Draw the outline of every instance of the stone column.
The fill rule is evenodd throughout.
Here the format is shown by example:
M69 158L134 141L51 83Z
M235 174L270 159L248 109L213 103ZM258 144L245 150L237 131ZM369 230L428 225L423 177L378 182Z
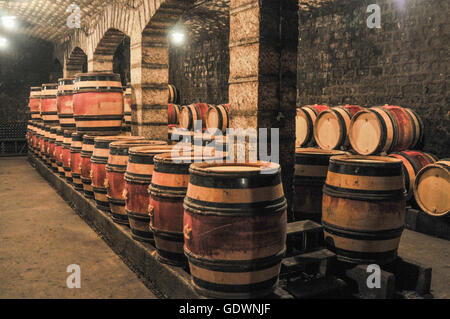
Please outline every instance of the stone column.
M296 70L296 45L283 46L290 39L283 35L287 28L299 29L282 22L282 16L288 9L285 3L283 11L280 3L286 2L296 6L296 1L292 0L281 1L269 0L231 0L230 9L230 68L229 93L231 108L231 118L230 127L235 128L267 128L270 133L270 128L279 128L280 138L280 160L285 194L289 203L289 218L291 218L292 186L294 169L295 145L294 127L295 123L296 71L293 75L291 70ZM290 62L294 54L295 58Z

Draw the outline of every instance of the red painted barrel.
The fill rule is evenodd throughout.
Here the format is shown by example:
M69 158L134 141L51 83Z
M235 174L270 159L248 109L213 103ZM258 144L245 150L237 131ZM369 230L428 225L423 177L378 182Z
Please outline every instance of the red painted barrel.
M158 154L170 152L173 147L168 145L164 146L149 146L133 148L129 149L129 158L125 175L125 190L124 195L126 202L125 208L127 213L133 238L140 241L153 242L153 235L149 227L150 219L148 210L149 206L149 197L148 188L151 182L153 173L154 163L153 159Z
M190 270L194 287L201 295L218 298L248 298L261 297L270 293L276 288L282 259L286 248L286 212L287 206L282 187L279 164L258 162L256 163L242 163L212 164L206 163L192 164L190 168L190 181L184 203L184 251L189 261Z
M431 154L419 151L409 150L390 154L389 156L397 158L403 161L403 168L405 180L405 186L407 193L407 200L413 200L413 188L416 176L422 168L430 164L432 164L438 161L437 157ZM417 203L413 202L414 206Z
M73 130L77 129L76 128L73 112L73 101L74 79L70 78L62 78L58 80L57 104L57 109L60 126L64 129Z
M111 135L120 134L124 109L123 90L119 74L99 72L100 73L86 73L75 75L75 85L73 101L74 116L78 132L93 134L100 133L104 135Z
M125 188L125 183L124 176L128 162L128 150L134 147L156 145L166 145L168 144L164 141L138 140L140 141L124 141L114 142L110 144L108 160L106 167L106 176L105 183L107 190L107 198L109 202L111 214L113 221L120 224L129 224L128 217L125 210L125 200L123 196Z
M58 88L58 83L51 83L49 84L43 84L40 99L40 114L43 120L46 125L57 126L59 125L59 120L57 110L57 105L56 101Z
M70 149L70 165L71 173L73 181L73 185L76 190L81 191L83 190L83 184L81 178L81 160L82 162L81 153L83 141L83 133L79 133L75 132L76 133L72 133L72 141Z
M91 183L92 183L91 178L91 157L93 152L94 146L95 135L87 135L87 134L83 136L83 141L81 153L81 177L83 185L83 189L85 197L91 199L89 198L94 198L94 194L93 189Z
M66 180L70 183L73 181L71 171L71 150L70 152L72 141L72 134L75 132L72 130L64 130L64 137L62 147L62 163L64 172L64 176Z
M154 159L154 170L152 179L152 183L149 189L150 195L150 204L153 208L153 212L150 216L150 227L153 233L158 254L158 258L161 262L177 266L184 266L188 264L183 250L184 241L183 232L183 217L184 213L183 204L189 182L189 168L191 164L195 162L211 161L219 161L223 162L225 160L223 156L216 156L209 157L197 156L193 153L182 156L174 155L171 153L157 155Z
M57 167L55 153L55 146L57 134L57 127L52 127L50 130L49 145L48 150L49 148L49 154L51 170L57 173Z
M110 210L109 202L107 196L106 171L106 167L109 155L109 144L116 141L130 141L143 140L144 137L119 135L117 136L102 136L94 138L94 147L91 159L91 170L90 174L97 208L104 211L109 212Z
M183 106L181 110L180 117L180 126L188 130L192 130L197 129L194 125L195 125L196 121L202 121L201 129L206 129L206 115L208 111L209 107L206 103L197 103L186 106Z
M62 149L64 137L64 132L59 126L56 131L55 149L54 154L58 174L62 177L64 177L64 172L62 158Z
M173 124L174 125L178 125L180 120L180 106L175 104L168 104L168 123L169 125Z
M29 106L31 117L34 120L40 120L42 119L40 113L41 101L40 99L42 87L31 87L30 89Z
M49 125L45 125L44 127L43 146L43 159L44 163L48 166L50 166L49 149L50 128L50 126Z

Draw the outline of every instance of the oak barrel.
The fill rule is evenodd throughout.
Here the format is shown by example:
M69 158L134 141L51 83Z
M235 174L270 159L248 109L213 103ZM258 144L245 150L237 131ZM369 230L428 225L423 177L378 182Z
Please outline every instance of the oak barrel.
M93 133L100 133L112 135L119 134L121 130L124 108L123 90L119 74L100 72L98 73L86 73L75 75L75 81L73 103L74 114L77 130L79 132L92 134Z
M185 106L182 106L180 116L180 123L181 127L191 131L196 130L202 130L206 128L206 115L209 108L207 104L203 103L197 103L189 105ZM198 127L194 127L197 121L201 121L201 125Z
M46 166L50 166L51 164L49 155L49 145L50 131L50 127L49 125L45 125L44 127L43 144L43 159Z
M354 115L355 114L363 109L362 107L355 105L347 105L343 106L339 106L331 108L320 113L317 117L314 126L314 135L316 143L320 148L329 150L336 149L348 149L350 144L348 134L351 120Z
M350 125L350 132L349 136L352 147L356 152L362 155L371 155L383 153L390 153L410 149L414 149L416 145L421 143L423 136L423 125L419 116L413 110L396 106L392 106L386 105L379 107L374 107L360 111L353 118Z
M41 101L40 99L42 87L31 87L30 89L29 106L31 117L33 120L37 120L41 119L40 109L41 105Z
M107 198L109 202L110 210L113 221L120 224L129 224L128 217L125 210L125 200L123 196L123 193L125 189L125 183L124 176L128 162L128 151L130 148L150 145L164 145L168 144L164 141L138 140L134 141L119 141L110 143L108 161L106 167L106 176L105 183L107 190Z
M74 132L74 130L64 130L64 137L62 145L62 163L64 172L64 176L66 180L70 183L73 181L71 171L71 153L72 135Z
M90 160L94 149L94 141L97 136L85 134L83 137L83 141L81 153L81 179L83 184L83 188L84 194L86 198L94 198L94 194L92 185L91 174L91 164Z
M309 105L297 109L296 114L296 147L302 147L313 146L316 144L314 138L314 124L317 117L322 111L329 109L329 107L325 105Z
M153 235L149 227L150 219L148 210L149 206L149 197L148 188L151 183L154 166L154 157L159 154L171 152L173 147L168 145L154 146L148 146L131 148L128 150L129 156L126 172L124 176L125 186L124 197L126 201L125 209L128 217L133 238L140 241L153 242Z
M83 184L81 178L81 160L82 162L81 153L83 141L83 133L74 132L72 135L72 140L70 150L70 166L73 183L74 188L79 191L83 191Z
M393 261L397 256L397 251L405 221L406 199L402 163L399 159L388 157L348 155L331 157L326 181L323 191L322 221L327 248L336 253L338 259L345 262L367 264L375 263L380 265Z
M59 120L57 110L57 105L56 101L57 97L58 85L57 83L51 83L49 84L43 84L40 97L40 114L43 120L46 125L56 126L59 125Z
M169 93L168 102L169 103L179 103L179 93L176 87L172 84L168 84Z
M57 169L58 174L62 177L64 177L64 172L62 158L62 154L63 148L62 150L64 138L64 132L61 127L58 127L56 131L55 149L54 153Z
M109 212L110 208L109 202L107 196L106 171L106 167L108 160L110 143L117 141L130 141L143 140L143 137L135 136L115 135L117 136L102 136L94 138L94 147L91 159L91 169L90 173L94 196L97 208L104 211Z
M193 285L199 294L209 297L222 298L247 298L264 296L273 291L277 285L281 261L285 252L286 232L286 210L287 206L283 191L280 174L280 165L271 163L257 162L255 163L234 163L220 164L200 163L192 164L190 168L190 180L184 203L184 233L185 243L184 250L189 262Z
M416 202L424 212L432 216L449 216L450 208L450 158L447 158L426 166L417 174L414 185L414 194Z
M180 106L175 104L170 104L169 102L168 107L168 124L171 125L178 125L180 120Z
M309 219L320 223L322 215L322 190L327 176L329 161L332 156L345 155L347 152L336 150L324 150L317 148L296 148L294 185L295 189L294 206L294 214L296 220L302 220Z
M132 113L131 109L132 99L132 92L131 85L129 82L125 88L124 97L124 115L123 119L124 129L121 131L130 132L131 132L131 119Z
M178 156L171 153L157 155L154 159L154 170L151 184L149 189L151 210L149 208L150 216L150 227L153 232L158 259L164 263L177 266L184 266L188 264L183 250L184 241L183 230L183 213L184 215L183 203L189 182L189 168L192 163L207 161L211 162L224 160L223 156L212 156L208 157L198 156L194 153Z
M57 172L57 168L55 154L55 146L57 134L57 127L51 127L50 131L49 144L49 148L48 146L49 151L50 165L50 169L51 167L52 171Z
M57 109L60 126L64 129L75 130L76 126L73 113L73 105L74 79L70 78L60 78L58 82L57 103Z
M407 193L407 200L410 201L413 197L413 187L417 173L424 167L430 164L434 163L438 160L436 156L424 152L412 150L401 151L403 152L393 153L388 155L402 160L405 179L405 186Z
M230 108L229 104L221 104L219 105L210 105L210 106L207 112L206 119L206 128L209 130L217 130L222 133L226 133L227 128L229 128L229 121L230 115L229 117Z

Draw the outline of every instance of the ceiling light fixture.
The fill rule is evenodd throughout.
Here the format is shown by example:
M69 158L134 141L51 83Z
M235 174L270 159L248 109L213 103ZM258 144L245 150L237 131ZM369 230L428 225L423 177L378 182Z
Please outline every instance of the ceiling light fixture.
M0 48L6 48L8 45L8 40L6 38L2 37L0 37Z
M14 16L2 16L1 18L2 24L5 28L9 29L13 29L17 26L16 17Z

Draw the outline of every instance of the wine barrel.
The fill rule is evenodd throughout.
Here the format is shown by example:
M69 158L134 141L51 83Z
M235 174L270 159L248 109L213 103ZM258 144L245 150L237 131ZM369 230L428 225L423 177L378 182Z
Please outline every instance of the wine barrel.
M82 163L81 153L83 141L83 133L74 132L72 135L72 140L70 148L70 166L72 178L72 182L75 189L79 191L83 191L83 184L81 178L81 161Z
M49 157L49 148L48 150L49 144L50 131L50 127L49 125L45 125L44 127L43 144L43 160L45 165L47 166L51 165L48 163L51 163Z
M56 173L57 171L57 167L55 155L55 146L57 134L57 127L51 127L50 131L49 144L49 148L48 146L49 151L50 165L51 170Z
M39 144L39 148L40 156L41 160L45 161L45 132L46 134L45 128L45 124L42 124L41 126L40 139Z
M322 215L322 190L327 176L329 161L332 156L342 155L346 155L346 152L337 150L324 150L317 148L296 148L294 185L295 189L294 206L294 214L296 220L302 220L309 219L320 223Z
M115 135L117 136L102 136L94 138L94 146L93 153L91 157L91 169L90 173L96 206L101 210L108 212L110 212L110 205L107 196L106 171L106 167L109 155L109 147L110 143L118 141L130 141L143 140L143 137L135 136Z
M382 107L373 107L357 113L353 118L350 125L350 132L349 136L352 147L358 153L362 155L370 155L384 153L389 153L412 149L421 142L423 135L423 125L421 119L412 110L396 106L386 105Z
M169 145L174 145L178 143L182 138L181 136L177 135L177 129L180 129L180 126L171 124L172 125L168 125L168 137Z
M40 114L41 102L40 98L41 94L42 87L31 87L30 89L29 106L31 117L34 120L42 119Z
M171 125L178 125L180 120L180 106L175 104L168 104L168 124Z
M314 124L317 117L322 111L329 109L329 107L325 105L309 105L297 109L296 116L296 147L302 147L313 146L316 144L314 138Z
M128 150L134 147L156 145L167 145L166 141L138 140L133 141L120 141L111 143L110 146L108 160L106 167L106 176L105 183L107 191L107 198L109 202L111 217L114 222L121 224L129 225L128 217L125 210L125 201L123 194L125 187L125 183L124 176L128 162Z
M119 74L99 72L101 73L85 73L76 75L75 80L73 102L74 115L77 129L78 132L91 134L102 133L105 135L114 135L120 133L124 109L123 91Z
M56 163L57 171L60 176L64 178L65 174L63 167L62 156L62 149L64 138L64 131L59 126L56 131L57 136L56 137L55 144L55 148L54 155Z
M279 164L259 162L250 164L246 163L238 164L233 163L221 164L200 163L190 165L190 180L184 203L184 235L185 243L184 250L189 262L193 285L199 294L209 297L222 298L247 298L264 296L273 291L277 285L281 261L285 252L286 232L286 212L287 206L282 187Z
M209 108L207 104L203 103L196 103L198 104L193 104L186 106L182 106L180 114L180 123L181 127L191 131L200 129L202 130L206 128L206 115ZM201 128L194 127L196 122L197 121L202 121Z
M168 103L172 103L170 104L176 103L174 104L179 103L179 94L177 89L173 84L169 84L168 86L169 92Z
M150 228L153 232L158 259L164 263L176 266L184 266L188 264L183 249L184 242L183 229L183 213L184 215L183 203L189 182L189 168L192 163L207 161L211 162L216 161L224 161L224 156L213 156L209 157L197 156L193 152L187 155L175 156L171 153L157 155L154 159L154 170L151 184L149 189L150 195Z
M59 120L58 116L56 98L57 98L58 84L56 83L49 84L43 84L40 99L40 114L43 120L46 125L56 126L59 125Z
M206 120L206 128L211 131L217 130L224 134L226 133L227 128L229 128L229 121L230 115L229 117L230 108L229 104L223 104L219 105L211 105L207 111Z
M72 130L64 130L64 137L62 145L62 163L64 172L64 176L66 180L70 183L74 182L73 181L73 180L71 172L71 154L72 134L75 132Z
M127 132L131 132L131 122L132 110L131 112L132 94L131 85L132 84L128 83L125 90L124 97L124 115L123 119L124 125L124 129L123 131Z
M316 143L320 148L329 150L336 149L348 149L350 144L348 134L351 120L354 115L355 114L363 109L362 107L354 105L347 105L343 106L339 106L331 108L320 113L317 117L314 126L314 135Z
M125 189L123 196L126 202L125 208L128 218L133 238L139 241L149 242L153 242L153 235L149 227L150 219L148 210L149 204L149 199L148 188L151 182L153 173L154 163L153 159L158 154L171 152L173 147L168 145L154 146L150 146L130 148L128 152L129 156L126 172L124 176L125 184Z
M94 148L94 140L98 136L85 134L83 137L83 141L81 153L81 178L83 185L84 196L89 199L94 199L94 194L92 185L91 174L91 158Z
M73 112L73 101L74 83L74 79L70 78L62 78L58 80L58 84L57 99L56 98L57 105L57 109L60 126L64 129L75 130L76 128Z
M370 264L375 263L381 265L393 261L397 256L397 251L405 221L406 201L402 162L397 159L389 157L369 156L346 155L331 157L326 181L323 191L322 221L327 248L336 253L338 259L345 262L354 263Z
M450 158L447 158L426 166L417 174L414 185L414 196L417 203L424 212L432 216L448 216L450 211Z
M438 160L436 156L424 152L411 150L399 152L397 153L393 153L388 156L393 157L402 160L405 179L405 186L407 193L407 200L409 201L413 199L413 187L417 173L424 167L430 164L434 163Z

